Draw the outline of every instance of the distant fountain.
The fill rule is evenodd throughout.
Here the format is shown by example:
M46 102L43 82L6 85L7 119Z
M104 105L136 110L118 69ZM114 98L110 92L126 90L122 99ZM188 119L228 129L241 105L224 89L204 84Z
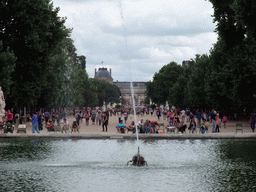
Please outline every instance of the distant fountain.
M2 89L1 85L0 88L0 117L4 116L5 114L5 107L6 105L3 92Z
M128 166L131 161L132 165L137 166L145 166L146 165L147 167L147 163L144 158L144 157L140 155L139 146L138 149L138 153L137 154L133 156L133 159L127 162L127 164Z

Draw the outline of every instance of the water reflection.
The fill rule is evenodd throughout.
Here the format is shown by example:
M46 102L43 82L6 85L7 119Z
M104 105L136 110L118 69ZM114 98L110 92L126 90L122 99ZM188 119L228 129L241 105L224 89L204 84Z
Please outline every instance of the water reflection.
M134 140L73 140L69 139L61 140L0 140L0 168L1 172L0 181L0 191L86 191L119 191L251 191L256 190L255 148L256 142L253 140L143 140L138 142ZM141 153L146 159L149 165L148 167L140 167L126 166L126 162L136 153L139 144Z

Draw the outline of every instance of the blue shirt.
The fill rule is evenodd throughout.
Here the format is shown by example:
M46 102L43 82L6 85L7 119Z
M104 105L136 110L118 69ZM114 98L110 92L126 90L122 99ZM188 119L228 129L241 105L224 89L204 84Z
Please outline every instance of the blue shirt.
M123 129L125 125L123 124L125 123L120 124L122 123L118 123L117 126L121 128L119 129Z
M34 124L38 123L38 119L37 115L34 115L32 118L32 124Z

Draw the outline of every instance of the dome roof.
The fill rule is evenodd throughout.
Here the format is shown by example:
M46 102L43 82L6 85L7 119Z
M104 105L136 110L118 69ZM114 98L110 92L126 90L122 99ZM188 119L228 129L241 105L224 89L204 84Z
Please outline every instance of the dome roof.
M95 78L106 78L112 80L113 80L110 73L107 69L108 68L99 68L99 69L95 75Z

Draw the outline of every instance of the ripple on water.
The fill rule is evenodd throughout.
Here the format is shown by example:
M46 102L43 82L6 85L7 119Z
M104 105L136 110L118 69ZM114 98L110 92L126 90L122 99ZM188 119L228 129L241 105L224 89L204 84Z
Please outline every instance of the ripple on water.
M0 142L0 168L1 172L0 181L0 191L85 191L128 191L251 191L256 190L255 149L256 142L251 140L181 140L146 140L137 142L126 140L6 140ZM131 159L137 152L138 144L142 155L148 163L149 167L142 167L126 166L127 161Z

